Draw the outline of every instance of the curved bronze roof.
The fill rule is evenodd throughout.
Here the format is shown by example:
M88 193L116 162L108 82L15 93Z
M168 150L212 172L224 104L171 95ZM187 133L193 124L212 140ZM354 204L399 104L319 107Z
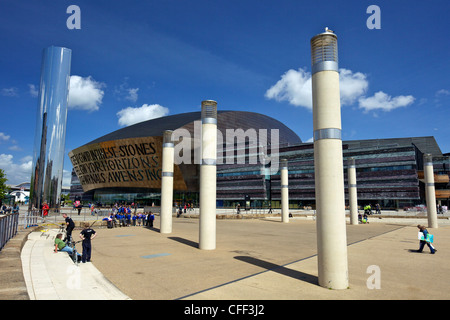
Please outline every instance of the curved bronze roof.
M87 145L107 141L131 138L155 136L161 136L165 130L174 130L183 127L193 133L193 123L196 121L201 121L201 111L178 114L162 117L142 122L117 130L101 137L86 144ZM280 145L293 145L302 143L301 138L281 122L270 117L255 112L239 111L218 111L218 129L224 134L226 129L243 129L244 131L248 129L268 129L279 129L279 141Z

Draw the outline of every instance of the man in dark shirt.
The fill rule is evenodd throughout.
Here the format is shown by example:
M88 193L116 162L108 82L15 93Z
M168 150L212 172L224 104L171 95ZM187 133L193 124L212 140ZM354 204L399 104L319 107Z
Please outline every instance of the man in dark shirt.
M82 263L89 262L91 261L91 240L95 239L96 233L92 228L91 230L89 223L85 223L84 225L84 229L82 230L80 234L80 238L82 239Z
M67 227L66 228L66 238L62 241L65 241L70 242L72 239L72 232L75 227L73 220L64 213L63 216L65 218L65 222Z

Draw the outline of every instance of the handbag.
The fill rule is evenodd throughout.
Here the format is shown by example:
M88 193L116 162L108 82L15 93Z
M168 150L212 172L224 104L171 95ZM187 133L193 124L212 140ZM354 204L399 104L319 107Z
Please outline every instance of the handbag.
M419 230L418 235L418 239L422 241L427 241L425 242L433 243L434 241L434 237L433 235L429 233L428 232L427 237L425 240L423 232L420 232Z

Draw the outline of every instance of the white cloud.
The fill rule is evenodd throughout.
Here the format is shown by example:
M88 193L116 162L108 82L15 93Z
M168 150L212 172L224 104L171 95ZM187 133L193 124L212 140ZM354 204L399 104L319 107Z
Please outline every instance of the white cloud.
M32 97L38 97L39 93L39 92L35 85L31 84L28 84L29 88L29 92Z
M89 77L85 78L79 76L73 75L70 79L69 102L69 109L77 109L81 110L94 111L98 110L103 98L104 92L102 89L106 84L98 82Z
M0 144L4 142L7 143L11 144L10 145L8 148L9 150L14 151L21 151L22 149L17 145L17 141L14 139L9 139L12 137L9 135L4 134L6 133L0 132Z
M365 94L368 88L369 84L366 77L363 73L357 72L354 73L350 70L343 68L339 70L340 78L340 89L341 105L351 105L361 96Z
M22 151L22 148L17 145L13 145L9 147L8 150L15 151Z
M311 73L304 71L301 67L297 70L299 71L291 69L281 76L281 79L276 84L266 91L265 97L269 99L273 99L277 101L286 101L295 106L301 106L312 110L312 94Z
M367 97L369 98L363 97L359 98L359 107L365 110L366 112L375 110L390 111L401 107L405 107L413 103L415 99L412 95L404 96L397 96L393 98L387 94L381 91L375 93L372 97Z
M16 185L23 182L31 182L32 162L32 156L25 156L24 158L20 159L18 163L15 163L13 155L7 154L0 154L0 169L3 169L5 172L7 180L7 184L12 185ZM62 186L70 186L71 178L71 171L63 170Z
M0 154L0 168L4 170L7 178L8 179L7 184L14 184L12 185L18 184L22 182L29 182L31 179L31 175L32 161L30 156L25 157L21 159L19 163L15 163L13 155L7 154Z
M128 82L128 78L125 78L122 84L114 89L114 94L121 100L126 100L130 101L135 102L138 100L138 94L139 88L130 88Z
M129 94L125 97L128 101L129 100L133 102L136 102L138 98L138 94L139 88L129 88L131 89L127 89L128 93Z
M2 132L0 132L0 141L8 141L10 138L10 136L5 134Z
M119 125L124 126L128 126L140 122L148 120L165 116L169 113L169 109L157 104L149 105L145 104L140 107L136 108L130 107L123 109L117 112L118 120Z
M18 89L14 87L10 87L12 88L4 88L0 90L0 94L4 96L11 97L18 97Z
M266 98L278 101L286 101L295 106L301 106L312 110L312 89L311 74L299 67L298 71L292 69L286 72L276 84L266 91ZM365 75L359 72L354 73L350 70L346 69L339 69L340 85L341 105L351 105L362 95L367 91L368 86L368 82Z
M341 68L339 71L341 105L351 105L358 101L360 108L366 111L377 110L390 111L400 107L405 107L413 103L415 99L412 95L405 96L401 95L400 96L392 97L381 91L377 92L371 97L365 97L369 84L366 75L360 72L353 72L347 69ZM269 99L273 99L277 101L286 101L292 105L304 107L308 109L312 109L312 89L311 74L301 68L297 70L292 69L286 72L276 84L266 91L265 97ZM441 95L447 95L448 91L444 89L437 92Z
M440 89L442 90L438 90L436 93L436 96L443 95L445 96L450 95L450 91L446 89Z

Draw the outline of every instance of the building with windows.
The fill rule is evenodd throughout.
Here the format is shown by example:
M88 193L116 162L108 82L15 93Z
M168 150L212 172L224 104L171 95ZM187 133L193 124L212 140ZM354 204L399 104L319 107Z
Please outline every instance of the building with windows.
M160 205L162 135L165 130L173 130L175 145L174 188L174 201L177 205L188 203L197 206L199 198L199 172L201 128L201 112L191 112L145 121L110 133L68 153L74 167L72 175L71 198L79 198L86 202L99 202L106 205L125 202L156 206ZM288 159L290 207L295 208L314 206L315 202L313 143L304 143L293 131L277 120L258 113L238 111L218 111L217 178L217 207L235 207L238 203L243 206L279 208L281 201L280 174L278 164L281 159ZM448 154L443 154L433 137L402 138L343 141L345 188L347 193L347 159L354 158L357 172L358 205L379 203L383 208L402 208L425 203L423 176L423 153L431 153L433 157L437 200L448 207L450 196L449 176L450 172L450 158Z
M348 201L347 162L348 158L354 158L356 167L358 203L361 206L378 203L384 208L403 208L425 203L425 198L423 170L423 153L432 153L434 162L436 197L439 202L448 206L450 197L449 179L450 171L450 156L442 154L438 145L433 137L418 137L410 138L343 141L344 172L346 199ZM281 202L280 173L262 178L256 174L256 170L244 171L240 168L234 167L224 168L223 166L218 168L218 180L217 198L223 200L224 205L228 205L234 200L244 199L241 193L245 190L252 200L259 200L259 205L264 205L264 200L268 199L273 207L279 207ZM314 155L313 144L304 143L280 148L280 158L288 159L290 208L309 206L315 207L314 161ZM257 178L260 188L255 188ZM253 181L251 189L246 188Z
M9 194L10 196L14 196L14 202L17 202L27 204L29 200L30 192L30 182L22 182L22 183L15 185L7 185L7 186L9 190ZM65 186L61 186L61 194L67 195L70 191L70 187Z

